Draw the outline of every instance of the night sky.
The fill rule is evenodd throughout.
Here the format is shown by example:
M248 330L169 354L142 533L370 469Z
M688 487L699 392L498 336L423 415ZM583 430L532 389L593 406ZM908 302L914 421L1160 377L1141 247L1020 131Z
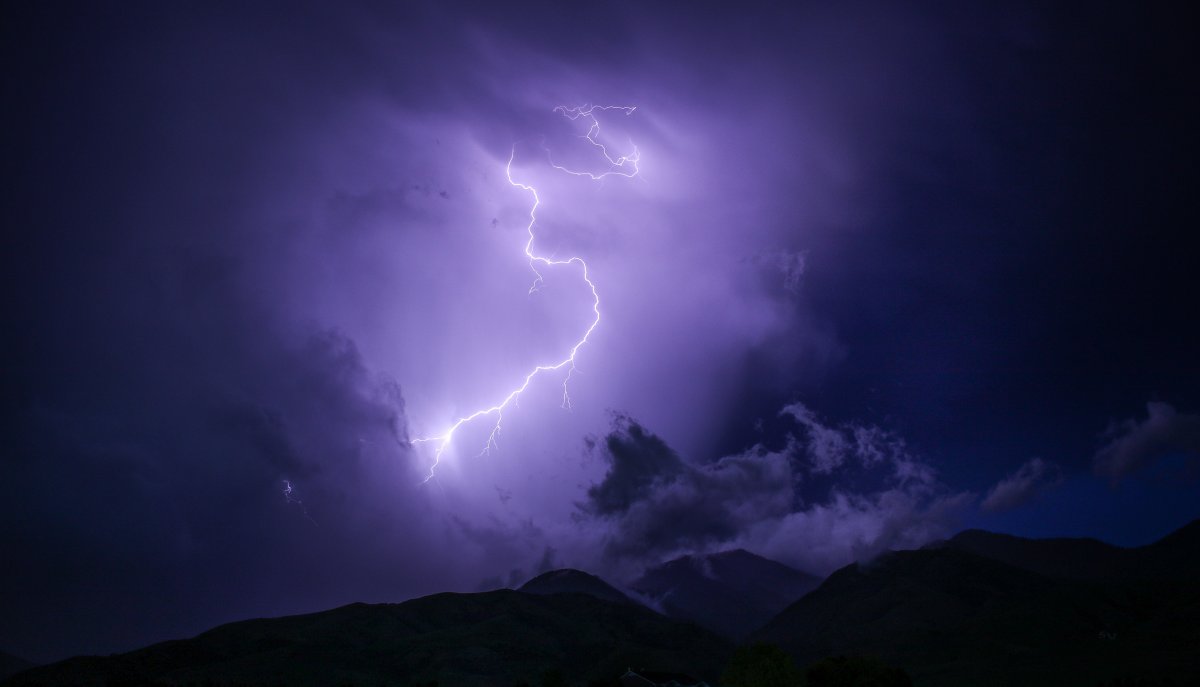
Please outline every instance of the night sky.
M970 526L1029 536L1092 536L1125 546L1147 543L1200 515L1200 255L1196 252L1200 41L1193 22L1144 4L892 3L569 3L413 3L7 3L0 24L4 65L3 448L0 452L0 649L35 660L122 651L240 619L516 584L549 567L581 567L619 582L675 556L741 547L820 575L889 548L915 547ZM523 252L532 196L504 175L511 155L513 179L538 190L537 251L554 259L585 258L601 302L601 322L578 353L563 409L563 370L540 373L511 407L487 453L494 416L463 425L431 473L436 447L410 443L506 396L537 364L560 360L591 322L591 298L575 266L544 268L539 290ZM593 179L553 169L608 170L583 118L565 118L555 106L637 106L635 112L596 111L597 139L616 157L637 150L637 175Z

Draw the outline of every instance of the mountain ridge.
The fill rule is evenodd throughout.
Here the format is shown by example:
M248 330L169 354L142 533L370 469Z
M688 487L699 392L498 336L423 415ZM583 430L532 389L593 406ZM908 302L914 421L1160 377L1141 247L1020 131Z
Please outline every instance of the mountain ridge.
M1200 600L1200 589L1190 576L1200 553L1200 521L1193 521L1156 541L1139 547L1119 547L1089 538L1032 539L971 529L917 550L888 552L872 560L842 567L803 593L794 593L815 577L742 549L678 558L647 571L638 581L661 592L655 599L677 615L668 618L642 606L603 579L576 569L553 570L534 577L518 589L466 594L446 592L394 604L353 604L305 615L239 621L214 628L189 639L169 641L110 657L76 657L9 676L4 685L79 684L178 684L211 681L245 684L356 684L437 682L442 687L535 684L547 670L558 670L570 681L611 680L632 666L713 678L721 673L733 644L683 613L715 612L708 623L730 622L720 612L747 599L769 605L791 595L781 608L740 638L779 644L802 666L832 655L869 654L906 669L918 685L1094 685L1101 681L1178 678L1200 680Z
M827 655L870 654L904 668L921 685L1092 685L1111 679L1160 679L1186 677L1200 679L1200 657L1191 656L1200 642L1200 591L1194 583L1167 580L1154 584L1122 580L1104 582L1054 577L954 547L943 546L887 553L869 562L852 564L835 571L817 588L780 613L750 638L783 646L802 666Z
M4 651L0 651L0 680L4 680L10 676L31 668L37 664Z
M1134 547L1121 547L1092 538L1029 538L977 529L965 530L946 540L927 545L926 549L947 547L966 551L1051 577L1084 581L1102 581L1144 579L1188 579L1200 576L1200 520L1194 520L1151 543Z
M732 648L726 641L698 627L668 619L640 606L604 601L582 594L530 594L509 589L471 594L440 593L396 604L352 604L312 614L240 621L220 626L189 639L168 641L112 657L77 657L13 675L5 685L75 684L83 685L215 682L304 685L438 682L441 687L482 687L538 681L547 670L557 670L572 681L616 678L631 665L695 674L711 679L719 675Z
M658 605L668 617L694 622L708 629L735 640L744 638L788 605L818 585L820 578L740 548L711 554L683 556L648 570L629 586Z
M548 571L533 578L516 589L520 592L541 595L550 594L577 593L612 602L640 605L615 587L598 576L576 569L567 568Z

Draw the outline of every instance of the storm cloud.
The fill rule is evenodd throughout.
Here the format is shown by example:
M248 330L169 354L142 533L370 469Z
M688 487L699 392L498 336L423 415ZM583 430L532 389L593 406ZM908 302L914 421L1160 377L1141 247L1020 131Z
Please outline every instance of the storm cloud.
M1191 194L1193 104L1178 97L1196 41L1149 8L1077 13L1033 4L952 10L873 3L672 7L627 1L592 7L464 2L433 6L366 1L347 4L123 3L118 7L22 2L4 4L6 159L3 330L5 451L0 456L0 649L38 660L125 650L232 620L515 582L552 564L624 571L675 555L739 546L818 572L890 547L918 545L951 529L998 474L1018 477L1030 443L1074 474L1088 470L1098 420L1154 391L1193 408L1200 337L1160 314L1188 312L1198 273L1171 233L1197 224ZM564 391L562 375L541 375L506 413L464 426L439 458L429 444L409 444L506 395L534 365L559 358L590 321L590 297L574 267L547 269L539 289L524 253L533 196L507 177L539 189L537 250L586 257L603 313ZM1165 450L1191 448L1194 416L1153 405L1149 419L1121 424L1094 459L1100 475L1126 474ZM582 127L553 108L591 104L636 105L636 113L600 117L600 139L619 155L638 147L639 176L596 181L556 171L551 160L587 168L597 160Z
M890 548L912 548L948 533L975 499L970 493L953 491L938 481L935 470L908 451L902 439L879 427L854 422L832 427L798 402L781 411L803 431L787 435L778 450L756 445L743 452L702 464L682 459L659 438L627 416L616 417L612 431L591 446L610 467L602 480L587 490L588 499L579 505L584 522L601 524L605 555L615 564L630 558L643 564L679 555L741 546L820 574L854 560L868 558Z

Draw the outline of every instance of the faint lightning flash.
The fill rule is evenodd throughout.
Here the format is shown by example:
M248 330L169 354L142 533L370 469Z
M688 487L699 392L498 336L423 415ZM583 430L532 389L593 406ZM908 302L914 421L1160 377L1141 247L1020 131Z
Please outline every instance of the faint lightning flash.
M525 391L539 373L567 369L563 382L563 407L570 409L571 403L568 391L568 383L575 368L576 355L600 322L600 299L595 285L590 278L587 263L577 255L561 260L534 253L536 212L541 202L537 191L533 186L513 180L511 168L515 154L515 144L505 167L506 177L510 185L530 193L533 198L527 226L528 239L523 250L536 277L529 291L531 294L539 290L544 279L538 268L574 264L579 266L583 280L591 291L593 319L583 334L569 350L568 354L560 361L538 365L524 377L521 383L498 402L460 418L441 434L413 439L411 443L435 443L436 447L433 463L423 483L433 479L443 453L452 441L455 433L461 426L483 416L495 415L496 420L480 455L485 454L497 445L496 439L501 429L503 411ZM630 116L637 107L592 105L576 107L557 106L552 110L572 120L584 119L590 122L587 134L582 137L599 150L609 165L608 170L598 173L568 169L549 160L552 167L566 173L598 180L611 176L635 177L638 173L639 151L634 145L630 154L613 158L606 146L595 139L601 129L594 113L615 110Z
M283 485L282 494L284 495L286 503L299 505L304 516L308 519L315 525L317 525L316 521L310 516L301 499L295 494L295 490L290 480L286 479L282 480Z

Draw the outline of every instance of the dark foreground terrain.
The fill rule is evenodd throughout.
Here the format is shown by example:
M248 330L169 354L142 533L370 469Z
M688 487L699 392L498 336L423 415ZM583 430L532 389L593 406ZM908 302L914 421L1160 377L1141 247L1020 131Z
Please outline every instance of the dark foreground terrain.
M315 614L231 623L187 640L166 642L114 657L80 657L25 672L9 680L6 685L208 684L299 685L411 685L436 681L440 687L540 684L547 670L558 669L571 683L618 676L631 666L654 666L661 670L685 672L716 680L733 649L729 643L697 627L673 621L636 605L609 602L578 594L541 595L504 590L474 594L438 594L399 604L355 604Z
M34 665L30 662L2 651L0 651L0 681L12 675L30 668Z
M894 552L840 569L751 634L748 641L780 647L772 650L803 668L834 656L864 656L904 671L918 687L969 685L1139 686L1200 685L1200 523L1194 522L1152 545L1126 549L1087 539L1032 540L972 530L920 550ZM578 571L560 570L537 577L521 589L470 594L439 594L398 604L354 604L320 613L228 624L187 640L171 641L111 657L79 657L18 673L4 685L281 685L436 685L440 687L534 685L610 685L629 668L689 674L717 686L730 665L735 646L712 631L643 607L601 579ZM779 603L774 587L805 583L801 575L739 551L715 561L689 560L666 565L639 581L671 600L671 615L701 620L723 635L741 636L746 614L734 612L738 598ZM828 682L846 687L869 682ZM755 680L726 687L753 687Z
M755 634L754 639L783 646L802 666L829 655L870 654L905 669L919 685L1094 685L1117 678L1158 679L1200 676L1200 585L1186 581L1161 581L1155 584L1079 583L1054 579L964 551L946 548L890 553L869 564L849 566L834 573L820 588L796 602Z

